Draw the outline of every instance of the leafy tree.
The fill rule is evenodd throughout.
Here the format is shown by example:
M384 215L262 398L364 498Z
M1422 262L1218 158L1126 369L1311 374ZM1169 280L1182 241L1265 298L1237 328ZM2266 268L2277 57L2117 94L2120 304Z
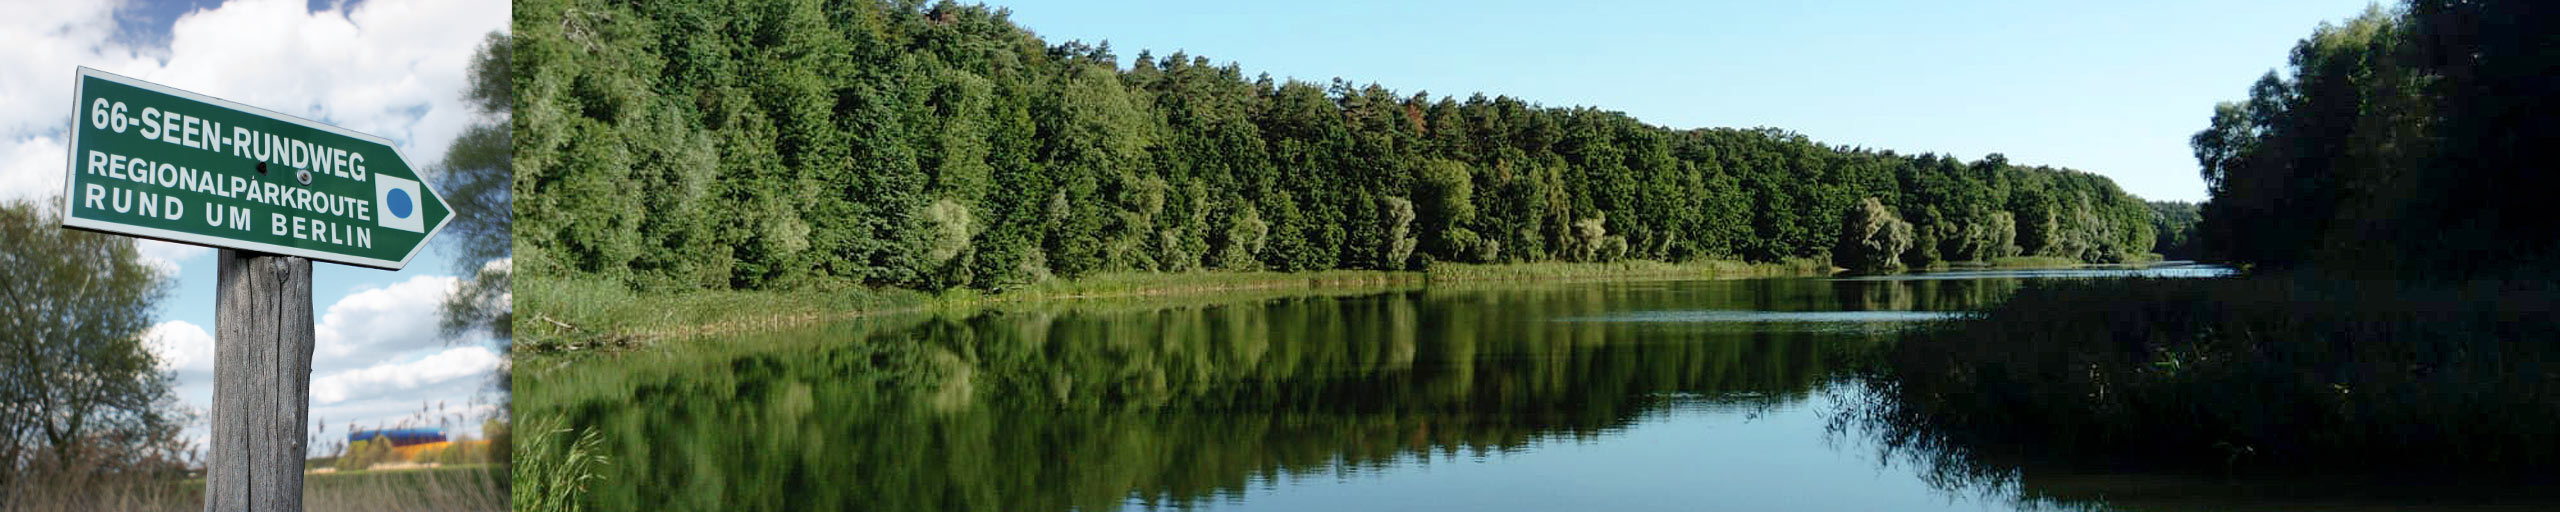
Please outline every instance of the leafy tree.
M2198 255L2195 236L2201 217L2196 204L2176 201L2152 201L2147 203L2152 210L2155 229L2154 250L2169 259L2195 259Z
M2286 69L2268 72L2251 86L2247 100L2217 105L2206 127L2189 140L2213 198L2202 206L2197 236L2205 255L2273 269L2314 267L2340 273L2453 279L2548 271L2560 249L2560 231L2554 225L2560 207L2542 197L2553 184L2551 143L2560 106L2544 99L2560 93L2560 59L2547 49L2560 45L2559 14L2537 2L2412 0L2399 9L2374 8L2341 23L2322 25L2294 46Z
M927 234L929 243L923 256L923 263L935 269L934 278L943 287L965 285L970 281L972 265L966 257L970 254L970 243L977 229L967 208L953 199L942 199L927 207L922 216L928 227Z
M512 337L511 303L504 298L511 289L514 210L512 206L512 140L508 124L513 100L508 60L512 43L504 32L488 35L470 68L471 86L465 95L480 116L446 151L437 182L445 188L441 195L451 204L456 217L441 236L453 259L453 267L473 273L441 306L441 328L449 339L473 331L485 331L502 340Z
M1269 224L1263 221L1257 209L1249 204L1238 203L1233 207L1234 212L1229 214L1231 222L1225 232L1217 260L1220 267L1237 270L1254 270L1259 268L1258 256L1266 246L1270 230Z
M1386 218L1387 229L1381 250L1382 258L1381 265L1385 268L1403 268L1420 242L1413 234L1413 223L1415 216L1415 210L1412 202L1404 198L1389 196L1381 199L1381 207Z
M358 471L367 469L376 464L393 462L396 454L394 445L388 438L378 436L373 438L355 440L348 443L336 459L334 466L338 471Z
M1856 273L1871 274L1898 272L1904 268L1903 254L1914 246L1913 225L1902 220L1876 198L1869 197L1844 212L1841 223L1840 239L1832 251L1832 263Z
M184 447L177 432L191 418L178 405L170 386L173 375L158 368L159 358L146 348L142 336L149 326L154 303L167 294L167 284L160 272L142 262L132 238L61 228L62 214L47 202L0 201L0 364L0 429L0 489L35 474L83 465L102 468L147 470L174 467Z

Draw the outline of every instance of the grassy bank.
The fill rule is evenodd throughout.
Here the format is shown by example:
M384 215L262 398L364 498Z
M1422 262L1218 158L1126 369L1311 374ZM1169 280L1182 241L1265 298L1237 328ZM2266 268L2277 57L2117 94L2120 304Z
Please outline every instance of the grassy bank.
M203 486L200 479L191 485L180 475L121 475L56 474L42 476L38 482L19 481L0 486L0 510L32 512L111 511L166 511L199 510L203 508Z
M519 312L517 349L539 352L579 350L629 345L654 338L805 323L860 312L919 307L934 299L932 295L911 290L877 289L847 284L821 285L789 290L691 290L657 293L638 292L619 282L592 276L527 275L515 277L513 286Z
M993 295L980 295L965 289L942 293L938 298L945 303L979 301L1004 302L1114 298L1267 290L1295 290L1372 287L1385 285L1416 284L1424 282L1426 276L1413 272L1346 270L1330 270L1304 273L1265 272L1228 272L1220 271L1173 273L1139 272L1106 273L1072 279L1054 279Z
M687 290L643 293L613 280L591 276L520 275L514 282L520 313L518 348L544 353L630 346L656 339L803 325L867 313L1044 301L1113 299L1241 292L1262 293L1414 286L1434 282L1512 282L1620 279L1703 279L1825 274L1830 267L1807 259L1778 263L1748 263L1731 261L1574 263L1553 262L1493 265L1441 264L1425 272L1343 270L1299 273L1265 272L1111 273L1047 281L993 295L963 289L937 293L833 283L786 290Z
M2560 285L2538 281L2421 285L2262 276L2248 279L2059 281L2040 283L1975 318L1912 334L1896 346L1871 383L1877 398L1854 418L1884 433L1888 445L1925 453L1920 457L1962 464L2011 455L2053 456L2111 464L2146 464L2206 470L2334 471L2477 474L2560 474L2560 319Z
M397 470L314 473L305 474L302 503L307 511L376 511L380 512L506 510L508 506L508 483L505 468L491 463ZM43 482L19 484L0 489L0 511L202 511L206 481L201 477L189 478L173 475L59 475Z

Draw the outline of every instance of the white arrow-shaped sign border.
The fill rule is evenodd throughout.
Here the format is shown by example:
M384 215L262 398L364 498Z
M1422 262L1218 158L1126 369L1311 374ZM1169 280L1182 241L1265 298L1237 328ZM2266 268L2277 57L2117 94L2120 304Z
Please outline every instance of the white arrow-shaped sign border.
M62 203L65 227L210 247L234 249L295 256L312 259L394 271L403 270L459 213L438 194L438 200L446 205L448 216L436 223L400 261L383 260L258 242L208 236L170 230L73 217L76 177L79 170L78 153L82 119L75 106L67 143L65 192ZM379 144L392 150L397 158L414 173L426 193L435 193L424 172L402 153L398 145L385 138L266 109L221 99L78 65L75 80L74 103L84 96L86 79L92 77L175 96L241 112L285 121L324 131Z

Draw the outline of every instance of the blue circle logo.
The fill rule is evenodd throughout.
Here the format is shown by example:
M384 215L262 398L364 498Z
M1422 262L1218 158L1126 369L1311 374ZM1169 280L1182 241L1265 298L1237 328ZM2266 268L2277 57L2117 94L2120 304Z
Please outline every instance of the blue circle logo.
M387 196L386 205L394 216L400 218L408 218L411 214L413 206L411 197L405 189L395 189L389 191Z

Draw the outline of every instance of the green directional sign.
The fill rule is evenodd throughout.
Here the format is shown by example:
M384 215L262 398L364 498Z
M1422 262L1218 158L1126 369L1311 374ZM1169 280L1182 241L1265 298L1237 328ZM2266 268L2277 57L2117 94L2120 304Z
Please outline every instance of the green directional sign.
M403 268L453 213L385 138L82 67L76 88L77 109L71 135L64 226L198 245L286 255L391 270Z

